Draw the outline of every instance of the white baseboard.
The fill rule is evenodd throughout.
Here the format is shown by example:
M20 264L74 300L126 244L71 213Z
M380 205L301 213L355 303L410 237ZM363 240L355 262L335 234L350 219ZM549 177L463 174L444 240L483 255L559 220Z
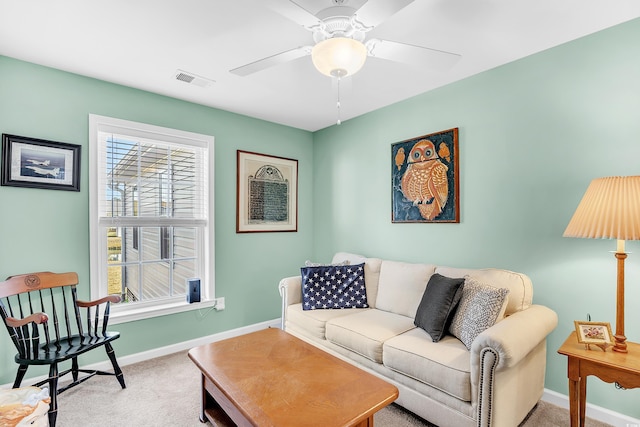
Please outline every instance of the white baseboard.
M613 411L593 404L587 403L586 412L586 417L609 424L615 427L640 427L640 420ZM541 400L569 410L569 403L568 396L556 392L551 390L545 389Z
M263 322L207 336L162 347L146 351L125 356L118 356L118 363L121 367L136 363L186 350L201 345L221 340L272 327L280 328L280 318ZM111 362L107 360L90 365L82 366L83 369L112 370ZM22 381L23 385L37 383L46 379L46 375L43 376L26 378ZM14 383L9 383L0 386L0 388L11 388Z
M119 365L124 366L159 357L190 349L197 346L253 332L271 327L280 328L280 318L263 322L198 338L151 350L122 357L118 357L118 361ZM107 369L112 365L108 360L100 364Z
M280 318L271 320L223 332L146 351L118 358L119 366L124 366L190 349L197 346L233 337L271 327L280 328ZM615 427L640 427L640 419L633 418L593 404L587 403L586 416L593 419L609 424ZM542 398L543 401L568 409L569 405L568 396L545 388ZM89 369L109 370L112 366L108 360L85 367ZM24 379L23 384L32 384L44 380L46 376ZM0 388L12 388L12 383L0 386Z

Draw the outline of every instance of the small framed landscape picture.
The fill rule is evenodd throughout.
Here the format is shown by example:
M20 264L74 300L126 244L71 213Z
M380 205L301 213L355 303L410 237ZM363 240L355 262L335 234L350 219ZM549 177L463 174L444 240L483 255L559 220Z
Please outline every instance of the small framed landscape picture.
M613 336L610 324L606 322L575 321L574 321L578 343L601 345L613 345Z
M6 134L2 134L2 173L1 186L8 186L75 191L80 191L80 160L81 146L72 144Z

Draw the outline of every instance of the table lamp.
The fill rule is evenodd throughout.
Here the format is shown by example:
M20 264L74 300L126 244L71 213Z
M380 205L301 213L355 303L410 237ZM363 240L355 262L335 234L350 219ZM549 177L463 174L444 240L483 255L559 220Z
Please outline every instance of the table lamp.
M617 248L615 255L617 262L617 285L616 320L613 351L627 353L626 337L624 333L624 261L627 256L625 245L625 240L640 240L640 176L631 176L621 177L595 178L589 186L562 236L568 237L617 239Z

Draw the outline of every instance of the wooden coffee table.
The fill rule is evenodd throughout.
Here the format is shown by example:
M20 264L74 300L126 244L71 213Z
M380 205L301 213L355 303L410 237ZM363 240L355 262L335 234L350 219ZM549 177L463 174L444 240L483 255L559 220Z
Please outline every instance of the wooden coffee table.
M399 396L396 387L279 329L272 328L196 347L187 352L189 356L202 373L202 401L200 421L225 426L321 426L326 427L343 426L372 427L374 413L391 403Z

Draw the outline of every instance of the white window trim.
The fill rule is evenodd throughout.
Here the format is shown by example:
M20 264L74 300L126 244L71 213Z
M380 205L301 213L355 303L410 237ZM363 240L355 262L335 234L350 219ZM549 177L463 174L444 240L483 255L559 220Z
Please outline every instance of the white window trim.
M100 247L106 247L106 238L99 230L98 205L99 201L98 176L98 131L111 131L115 133L153 137L171 141L188 140L203 142L208 146L209 183L208 220L204 230L205 235L203 253L204 277L201 277L201 303L188 303L185 298L168 298L163 302L155 301L148 304L140 303L133 305L112 305L110 319L110 323L115 324L122 323L215 306L215 284L214 253L215 245L214 232L215 228L214 213L214 137L212 136L97 115L89 113L89 187L90 209L90 258L91 298L100 297L100 273L103 266L100 259Z

